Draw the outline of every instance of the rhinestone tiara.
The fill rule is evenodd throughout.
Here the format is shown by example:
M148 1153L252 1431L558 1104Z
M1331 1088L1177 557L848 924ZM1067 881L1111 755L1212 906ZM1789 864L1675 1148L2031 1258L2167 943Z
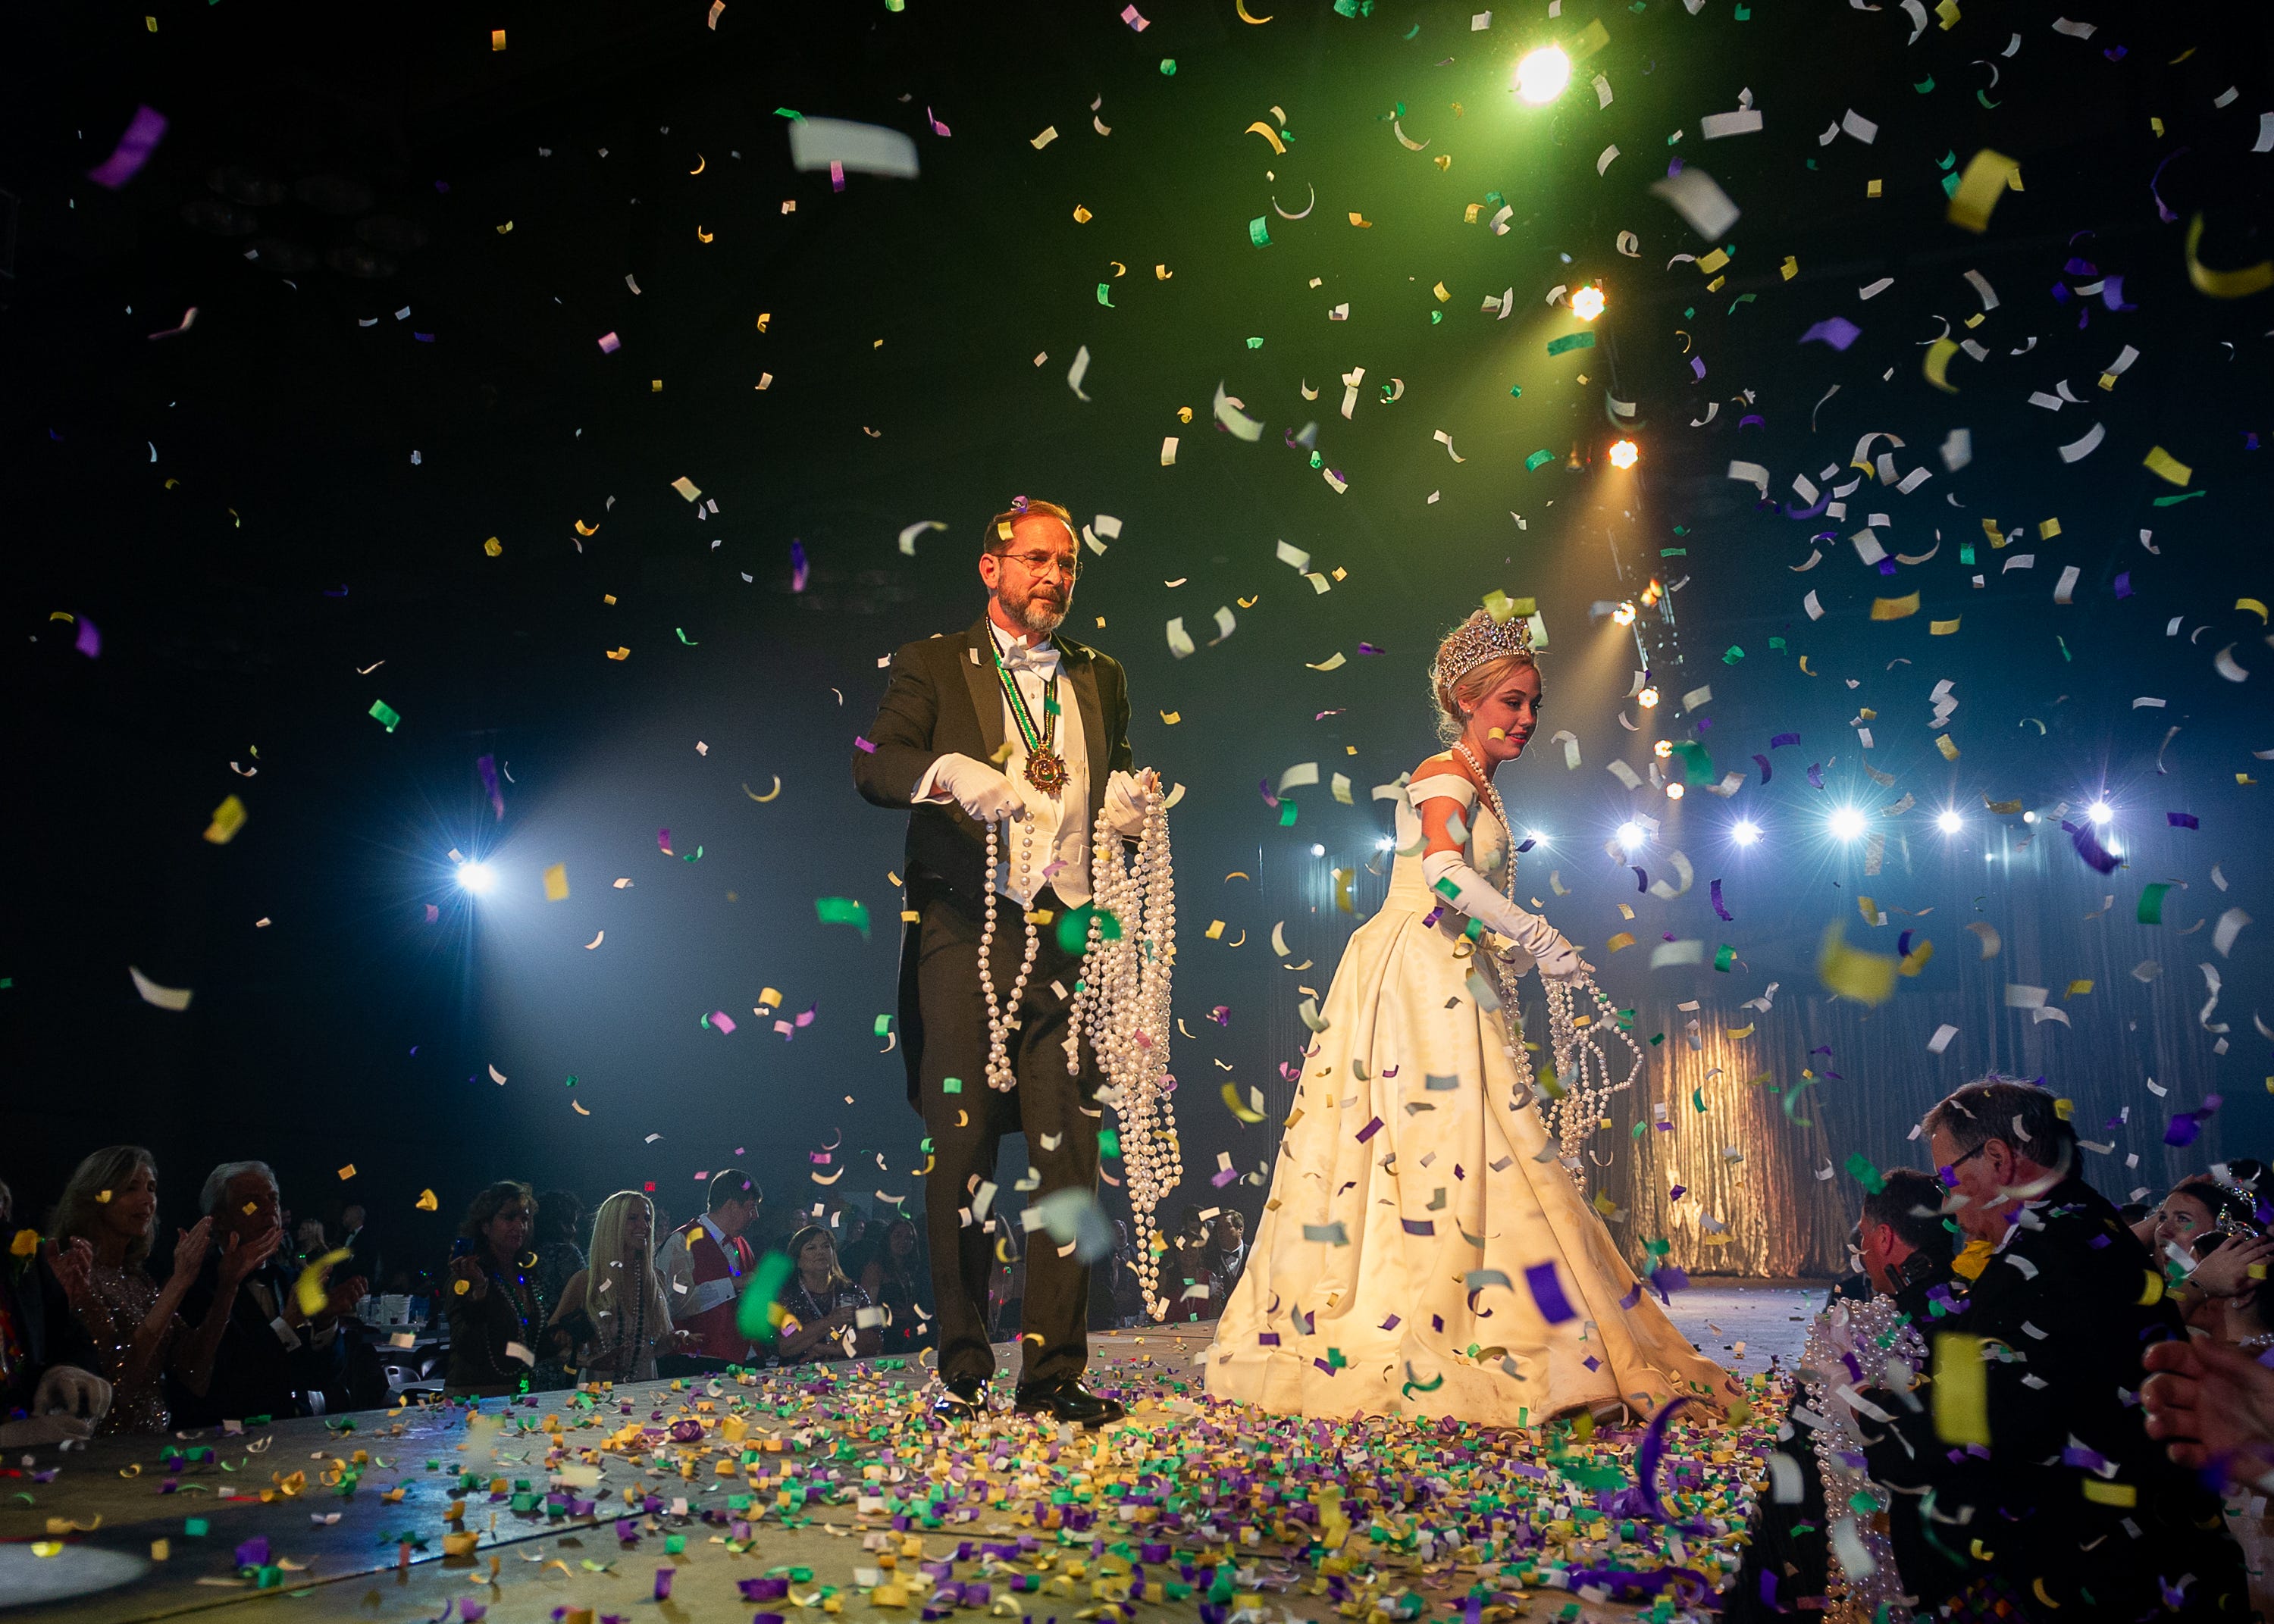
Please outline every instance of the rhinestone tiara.
M1497 620L1487 610L1479 609L1442 643L1432 673L1439 685L1452 685L1469 671L1487 661L1508 656L1532 653L1532 635L1528 617L1511 614L1505 621Z

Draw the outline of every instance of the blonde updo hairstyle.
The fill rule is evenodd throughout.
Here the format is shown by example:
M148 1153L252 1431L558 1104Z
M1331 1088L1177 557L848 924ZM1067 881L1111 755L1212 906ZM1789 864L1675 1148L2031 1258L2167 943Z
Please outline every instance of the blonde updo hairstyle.
M1471 644L1482 633L1495 624L1487 610L1479 609L1442 640L1432 665L1430 680L1440 741L1449 746L1457 741L1466 719L1478 703L1519 668L1537 668L1536 658L1528 650L1496 655L1480 661L1453 679L1438 674L1457 645Z

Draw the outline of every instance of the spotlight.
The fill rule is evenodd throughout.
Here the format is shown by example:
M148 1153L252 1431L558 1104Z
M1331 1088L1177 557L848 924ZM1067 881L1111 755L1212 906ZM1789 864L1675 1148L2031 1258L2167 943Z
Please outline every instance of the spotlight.
M1760 839L1762 832L1758 824L1747 818L1737 823L1732 830L1732 838L1736 844L1742 846L1751 846Z
M2033 810L2025 810L2022 815L2022 819L2025 824L2034 824L2037 820L2037 814Z
M1665 793L1669 800L1678 801L1682 799L1686 792L1684 786L1679 780L1667 784Z
M1671 741L1660 740L1653 742L1652 748L1653 756L1660 759L1666 759L1670 757L1672 748Z
M1845 841L1855 839L1864 831L1865 821L1864 815L1855 808L1844 807L1834 810L1828 819L1829 831L1836 838Z
M2089 819L2095 825L2106 825L2113 817L2112 808L2105 799L2096 799L2086 809Z
M471 861L460 864L456 871L457 883L466 891L478 896L488 894L495 887L496 876L493 869L484 861Z
M1600 316L1607 306L1607 301L1601 289L1588 284L1578 289L1570 296L1570 304L1573 313L1582 320L1592 321Z
M1378 838L1375 844L1375 850L1380 851L1391 851L1395 849L1395 839L1391 837L1385 836Z
M1961 831L1963 826L1963 820L1954 809L1946 809L1938 815L1936 821L1938 828L1946 835L1954 835Z
M1645 686L1637 695L1638 703L1645 708L1653 708L1658 704L1660 697L1659 693L1654 686Z
M1551 102L1563 91L1570 79L1571 63L1562 49L1551 46L1535 49L1521 59L1515 71L1515 89L1524 101L1537 105Z
M1629 821L1619 826L1615 837L1618 844L1624 849L1630 852L1638 849L1646 843L1646 834L1639 822Z
M1621 603L1612 613L1615 624L1623 627L1632 624L1637 615L1636 606L1630 600Z
M1630 440L1622 439L1612 445L1608 453L1608 460L1615 468L1627 470L1632 468L1638 460L1638 447Z
M1326 853L1326 849L1322 844L1314 843L1310 848L1310 854L1315 858L1323 857Z
M1549 843L1549 838L1545 832L1533 829L1526 831L1527 838L1538 846L1547 846Z

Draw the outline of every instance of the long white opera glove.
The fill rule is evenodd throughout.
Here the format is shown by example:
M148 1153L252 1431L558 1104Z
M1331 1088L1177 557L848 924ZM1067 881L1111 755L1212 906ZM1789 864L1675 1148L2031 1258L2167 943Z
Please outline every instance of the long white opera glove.
M1117 770L1110 775L1104 797L1103 821L1115 833L1126 838L1136 838L1143 832L1144 822L1159 793L1157 776L1149 769L1137 775Z
M957 801L968 815L980 821L1022 816L1027 809L1022 794L1005 775L991 765L958 753L948 753L935 762L930 775L935 793L944 793Z
M1584 974L1586 968L1575 947L1547 921L1518 907L1487 882L1456 852L1437 852L1425 855L1422 870L1433 891L1443 898L1448 883L1453 888L1452 905L1512 942L1536 962L1543 977L1558 980L1571 979Z

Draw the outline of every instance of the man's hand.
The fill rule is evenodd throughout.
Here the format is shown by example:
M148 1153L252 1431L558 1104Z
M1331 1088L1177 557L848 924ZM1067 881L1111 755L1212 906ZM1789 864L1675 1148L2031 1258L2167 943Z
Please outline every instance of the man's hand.
M1148 769L1135 775L1118 771L1110 775L1104 797L1103 821L1115 833L1126 838L1137 838L1142 832L1147 816L1161 793L1156 771Z
M266 1234L249 1242L232 1233L225 1242L219 1267L221 1283L225 1292L231 1294L258 1268L276 1252L282 1238L281 1229L272 1226Z
M36 1389L29 1410L34 1417L56 1414L69 1417L84 1417L90 1425L102 1420L110 1406L113 1393L109 1381L74 1365L56 1365L45 1372Z
M2240 1351L2221 1343L2192 1339L2159 1342L2146 1349L2143 1362L2152 1373L2141 1393L2150 1436L2165 1440L2172 1461L2191 1470L2218 1461L2233 1483L2255 1483L2274 1468L2274 1373Z
M1005 775L993 766L958 753L943 756L936 765L934 779L937 789L948 794L972 817L982 822L1024 816L1027 809L1022 794Z

